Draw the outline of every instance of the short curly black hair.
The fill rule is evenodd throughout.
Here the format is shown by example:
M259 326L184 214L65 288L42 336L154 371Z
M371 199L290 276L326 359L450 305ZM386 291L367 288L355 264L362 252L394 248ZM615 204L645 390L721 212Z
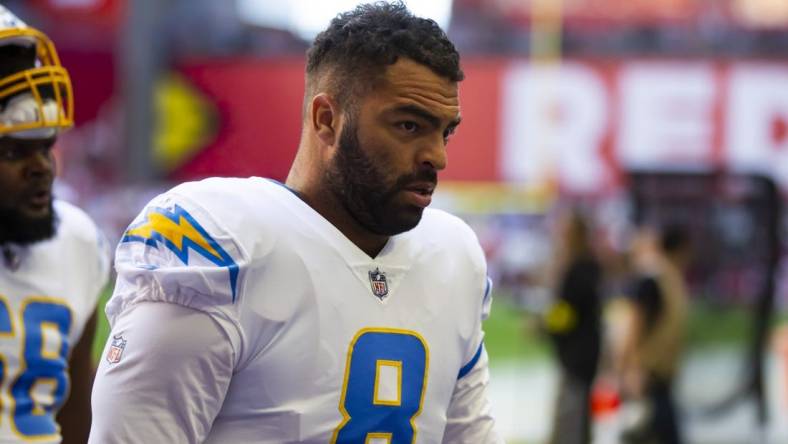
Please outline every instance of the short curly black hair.
M359 5L353 10L340 14L332 20L328 28L318 34L307 53L306 75L307 83L307 96L313 95L320 84L327 80L327 85L341 106L351 103L371 88L376 78L383 73L386 67L393 64L401 57L409 58L429 68L437 74L457 83L465 77L460 67L460 56L454 46L435 21L414 16L403 3L399 2L378 2Z

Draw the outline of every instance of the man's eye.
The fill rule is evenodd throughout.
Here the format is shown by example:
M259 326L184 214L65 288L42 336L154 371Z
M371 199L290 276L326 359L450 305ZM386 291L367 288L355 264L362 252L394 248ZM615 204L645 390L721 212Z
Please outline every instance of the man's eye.
M406 122L401 122L398 124L399 128L409 133L414 133L419 130L419 125L416 123L412 121L404 121Z
M23 150L18 147L7 147L0 150L0 159L10 161L19 159L23 157Z
M455 132L456 128L457 127L452 127L446 129L443 134L443 139L445 144L447 144L449 140Z

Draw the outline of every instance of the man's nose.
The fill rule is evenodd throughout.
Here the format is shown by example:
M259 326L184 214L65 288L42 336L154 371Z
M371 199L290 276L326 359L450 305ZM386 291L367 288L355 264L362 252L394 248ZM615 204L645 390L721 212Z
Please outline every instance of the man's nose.
M52 176L54 171L54 161L52 153L49 149L43 149L39 150L35 150L26 160L25 171L25 176L28 178L48 178Z
M419 154L418 163L420 167L428 167L439 171L445 169L447 165L447 154L445 141L442 136L430 139L428 143L420 150Z

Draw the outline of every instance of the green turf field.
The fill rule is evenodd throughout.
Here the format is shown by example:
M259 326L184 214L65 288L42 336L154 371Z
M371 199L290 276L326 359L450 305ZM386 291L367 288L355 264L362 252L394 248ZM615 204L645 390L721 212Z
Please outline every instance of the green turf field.
M485 336L485 346L489 354L491 363L503 361L514 360L543 359L550 356L550 345L545 337L541 335L535 327L531 316L524 314L504 298L496 298L493 303L491 315L484 324Z
M551 357L550 342L531 325L535 323L533 315L527 314L515 307L504 294L494 300L491 316L483 325L486 333L485 343L493 366L497 362L516 360L543 359ZM694 302L690 310L687 331L687 347L695 349L723 345L744 347L750 340L752 316L748 308L736 307L720 307L701 302Z

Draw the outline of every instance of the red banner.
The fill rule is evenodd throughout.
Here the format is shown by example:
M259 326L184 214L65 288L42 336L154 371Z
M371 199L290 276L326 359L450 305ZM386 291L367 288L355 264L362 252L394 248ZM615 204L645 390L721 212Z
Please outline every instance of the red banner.
M174 178L180 180L208 175L259 175L282 179L286 176L299 142L301 127L301 108L303 97L303 62L299 60L266 61L242 59L230 61L197 63L183 67L180 71L207 97L212 98L216 108L219 123L216 138L174 174ZM497 156L499 143L496 128L499 121L499 87L503 61L480 61L471 64L467 80L462 83L461 98L463 121L450 146L451 153L446 177L461 180L490 180L498 177Z
M449 146L449 165L442 178L466 181L506 181L536 186L555 182L568 192L593 193L617 187L621 168L720 168L765 171L788 183L788 67L787 63L653 60L619 62L569 61L557 66L535 66L523 60L470 59L464 65L467 76L460 89L463 122ZM293 60L267 61L242 59L230 61L195 63L182 68L183 75L215 103L219 114L216 138L173 174L178 180L208 175L261 175L284 179L299 141L303 87L303 63Z
M535 65L520 59L465 59L466 80L459 86L463 121L449 145L449 165L441 178L458 181L493 182L503 181L535 188L556 187L571 193L597 193L619 188L622 169L723 169L771 174L788 190L788 74L788 62L641 60L615 61L569 60L557 65ZM284 179L299 143L303 94L303 62L299 59L268 60L241 58L186 63L157 88L157 156L176 181L215 175L257 175ZM62 60L72 74L76 97L78 126L108 115L100 111L115 89L112 59L107 55L64 51Z

